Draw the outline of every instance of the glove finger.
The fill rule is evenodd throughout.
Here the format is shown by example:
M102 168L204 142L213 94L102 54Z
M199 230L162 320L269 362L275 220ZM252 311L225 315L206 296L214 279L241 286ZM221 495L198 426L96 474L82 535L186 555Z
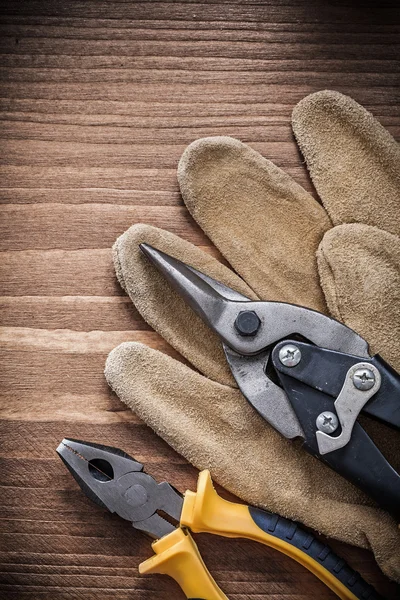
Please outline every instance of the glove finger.
M168 356L137 343L123 343L111 352L107 360L105 372L108 383L118 396L171 446L199 469L208 468L217 482L250 504L255 504L304 523L330 536L364 547L372 547L377 556L384 560L383 567L395 572L393 556L400 556L400 534L395 523L389 516L373 506L365 495L327 467L289 442L269 426L252 408L238 390L211 381ZM329 520L326 512L329 504ZM396 575L400 576L400 564Z
M141 315L160 335L195 367L213 380L234 386L235 383L228 366L218 336L211 331L176 292L139 249L139 244L145 242L185 262L247 296L256 300L257 298L249 287L229 269L207 254L189 243L168 232L151 226L138 224L133 226L117 239L113 248L113 257L117 276L123 288L128 294Z
M335 227L325 234L317 252L318 266L322 286L330 312L337 319L345 323L365 338L369 342L373 353L377 352L398 370L400 369L400 238L377 228L360 224L349 224Z
M198 140L190 145L183 154L178 167L178 179L185 204L193 217L233 267L262 299L297 303L322 311L327 310L317 277L315 253L325 231L332 226L324 209L300 186L288 175L248 146L235 139L227 137L213 137Z
M292 117L292 127L300 149L305 158L312 180L325 207L335 225L346 223L361 222L399 235L400 227L400 217L398 200L400 191L400 148L388 131L365 109L352 99L337 92L327 90L308 95L294 109Z

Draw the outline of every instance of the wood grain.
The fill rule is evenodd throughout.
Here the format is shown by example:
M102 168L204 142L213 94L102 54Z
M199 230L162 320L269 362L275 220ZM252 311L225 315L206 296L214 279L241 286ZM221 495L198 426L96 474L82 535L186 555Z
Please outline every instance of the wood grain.
M137 564L150 555L148 540L86 499L54 453L64 435L122 447L144 463L155 476L169 480L182 490L195 485L197 472L122 405L107 387L102 373L107 352L123 340L138 340L179 358L144 322L116 282L109 250L116 237L133 223L142 221L170 230L221 258L184 209L176 180L176 165L185 146L198 137L223 134L238 137L277 163L314 194L291 133L290 116L293 105L308 93L330 87L349 94L373 112L395 137L400 137L399 96L399 12L397 2L375 2L312 0L237 0L179 1L7 0L1 6L0 41L1 62L0 127L0 281L1 409L0 597L12 600L105 600L160 600L182 597L175 583L163 577L138 577ZM253 543L197 536L204 558L227 595L233 600L335 598L314 576L282 555ZM383 578L370 553L332 541L333 547L388 598L395 598L400 589Z

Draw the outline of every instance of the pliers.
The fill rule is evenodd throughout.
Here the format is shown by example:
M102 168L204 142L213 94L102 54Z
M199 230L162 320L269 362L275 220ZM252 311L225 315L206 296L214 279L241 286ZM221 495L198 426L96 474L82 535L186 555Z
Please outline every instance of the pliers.
M229 367L242 393L263 418L288 439L301 438L305 449L360 488L400 522L400 476L383 455L356 419L363 413L399 430L400 426L400 375L378 355L371 356L367 342L353 330L339 322L316 311L288 303L254 301L188 265L144 243L139 246L147 257L185 301L220 338Z
M148 474L143 471L143 465L121 450L97 444L68 439L64 439L57 448L57 452L87 496L101 506L131 522L134 528L144 532L156 540L152 545L155 555L139 566L139 573L160 573L169 575L179 584L188 599L195 600L228 600L226 595L219 589L204 563L190 532L204 532L231 538L243 538L254 540L283 552L310 570L343 600L379 600L378 593L325 545L309 533L304 531L295 523L279 516L259 509L229 502L219 496L213 486L209 471L200 472L196 492L188 491L183 495L166 482L158 483Z

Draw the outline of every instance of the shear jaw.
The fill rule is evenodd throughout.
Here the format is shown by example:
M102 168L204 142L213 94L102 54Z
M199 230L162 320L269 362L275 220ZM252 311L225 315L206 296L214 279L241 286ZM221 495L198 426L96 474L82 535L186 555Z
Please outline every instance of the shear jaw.
M347 327L335 320L315 311L291 304L275 302L255 302L194 268L146 244L140 244L141 250L184 300L221 339L227 360L234 378L245 397L266 421L287 438L305 437L294 410L285 392L267 377L265 370L270 351L277 342L292 336L296 333L318 346L363 357L369 357L368 346L364 339Z
M133 527L143 531L155 539L160 538L172 532L177 527L164 517L160 515L159 510L166 514L170 519L179 523L183 504L183 498L170 484L163 482L159 484L149 475L143 472L143 465L124 453L115 448L68 439L64 439L58 447L57 452L80 486L89 498L103 507L125 519L132 522Z
M290 337L295 333L300 335L317 345L329 349L368 358L369 354L367 341L343 324L316 311L288 303L253 301L182 262L146 244L140 244L141 250L185 301L220 338L226 344L236 353L246 356L252 356L266 349L280 340ZM253 313L258 319L258 325L251 333L241 331L238 325L242 313Z

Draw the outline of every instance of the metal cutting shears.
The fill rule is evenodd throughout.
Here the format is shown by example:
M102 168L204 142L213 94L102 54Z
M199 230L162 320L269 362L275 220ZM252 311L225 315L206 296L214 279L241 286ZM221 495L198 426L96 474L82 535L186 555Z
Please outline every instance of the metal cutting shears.
M310 570L343 600L382 600L371 586L366 582L327 546L293 522L274 514L256 508L230 502L220 497L214 489L209 471L200 472L196 492L188 491L183 495L166 482L159 483L143 470L143 465L119 449L65 438L57 448L57 452L86 495L96 503L130 522L137 529L156 539L152 545L155 555L138 566L140 573L164 573L175 579L190 600L228 600L213 579L202 559L190 532L204 532L231 538L243 538L254 540L283 552Z
M357 420L361 412L396 429L400 429L400 375L378 355L371 356L367 342L353 330L332 318L310 309L287 303L254 301L188 265L144 243L139 246L147 257L198 315L220 337L229 367L242 393L263 418L288 439L303 438L303 448L342 475L365 492L399 521L400 517L400 476L387 460Z

